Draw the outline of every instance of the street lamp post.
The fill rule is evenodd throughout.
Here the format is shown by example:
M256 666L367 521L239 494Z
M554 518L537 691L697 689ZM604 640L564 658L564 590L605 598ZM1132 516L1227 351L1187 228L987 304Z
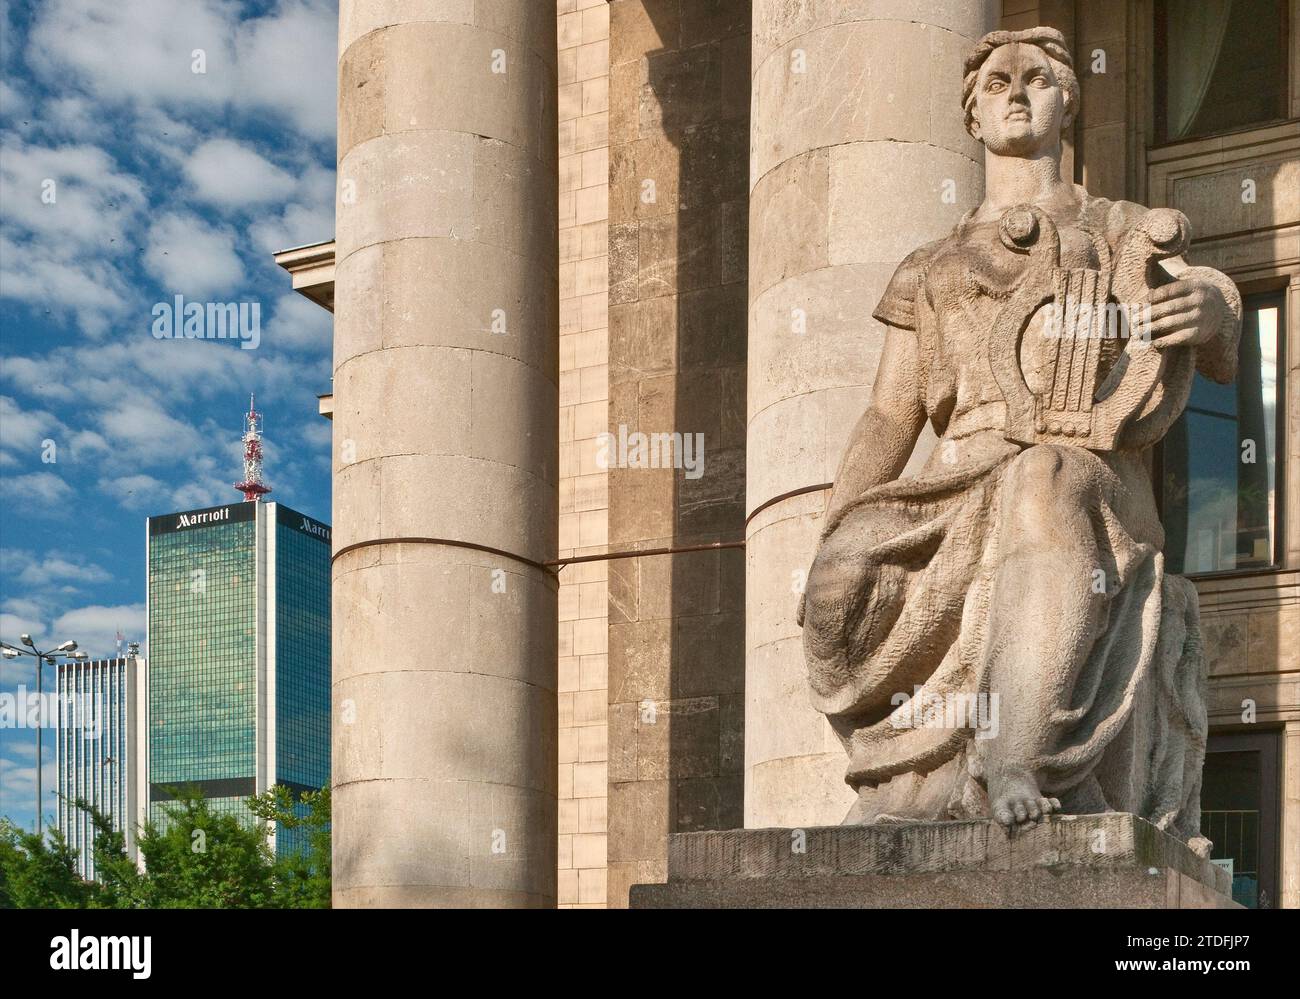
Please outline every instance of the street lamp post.
M24 654L35 658L39 714L37 728L36 792L36 811L34 823L34 833L43 836L43 730L45 723L43 697L43 664L56 665L58 659L83 660L88 658L87 652L79 651L76 641L66 641L54 649L43 652L37 649L29 634L22 634L20 639L26 649L0 641L0 653L7 659L14 659Z

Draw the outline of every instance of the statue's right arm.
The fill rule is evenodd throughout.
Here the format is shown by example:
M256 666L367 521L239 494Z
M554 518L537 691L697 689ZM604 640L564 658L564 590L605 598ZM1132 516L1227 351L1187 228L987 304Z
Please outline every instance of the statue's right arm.
M911 330L888 325L869 405L853 430L839 467L832 490L823 539L836 528L847 510L867 489L896 479L904 469L924 426L926 415L922 402L919 377L920 363L917 334Z

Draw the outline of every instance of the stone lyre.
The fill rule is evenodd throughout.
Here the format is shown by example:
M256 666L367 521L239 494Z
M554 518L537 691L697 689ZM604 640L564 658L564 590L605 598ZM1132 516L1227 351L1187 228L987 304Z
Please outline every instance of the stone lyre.
M1188 244L1188 222L1180 211L1156 208L1135 224L1113 256L1103 244L1101 269L1060 267L1060 237L1052 219L1036 205L1019 205L1005 212L999 227L1003 246L1030 257L1023 280L998 315L990 347L990 366L1007 403L1006 439L1025 445L1045 443L1080 446L1102 451L1145 448L1160 440L1181 412L1190 392L1195 362L1190 351L1165 353L1126 324L1117 333L1114 316L1137 316L1155 286L1156 263L1182 253ZM1021 343L1033 317L1045 306L1053 307L1047 328L1055 343L1043 389L1036 393L1029 388L1020 365Z

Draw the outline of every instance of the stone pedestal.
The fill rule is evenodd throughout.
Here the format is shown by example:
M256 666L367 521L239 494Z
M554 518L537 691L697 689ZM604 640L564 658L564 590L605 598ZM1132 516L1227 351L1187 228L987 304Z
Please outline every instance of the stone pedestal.
M1195 854L1189 847L1132 814L1113 814L1055 817L1046 823L1009 834L991 821L976 821L724 831L677 834L670 839L668 884L632 886L631 908L1169 908L1233 908L1228 873Z

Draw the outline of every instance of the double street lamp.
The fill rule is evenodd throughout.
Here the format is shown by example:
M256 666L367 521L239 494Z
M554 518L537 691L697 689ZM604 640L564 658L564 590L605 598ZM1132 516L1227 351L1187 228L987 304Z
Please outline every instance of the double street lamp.
M30 635L22 634L19 639L27 648L22 648L0 641L0 654L6 659L15 659L23 655L35 657L36 662L37 700L39 711L37 730L36 794L36 808L34 831L37 835L43 835L42 813L43 731L45 724L45 715L43 697L43 664L56 665L59 658L76 661L89 659L88 653L79 650L76 641L66 641L54 649L44 652L37 649Z

